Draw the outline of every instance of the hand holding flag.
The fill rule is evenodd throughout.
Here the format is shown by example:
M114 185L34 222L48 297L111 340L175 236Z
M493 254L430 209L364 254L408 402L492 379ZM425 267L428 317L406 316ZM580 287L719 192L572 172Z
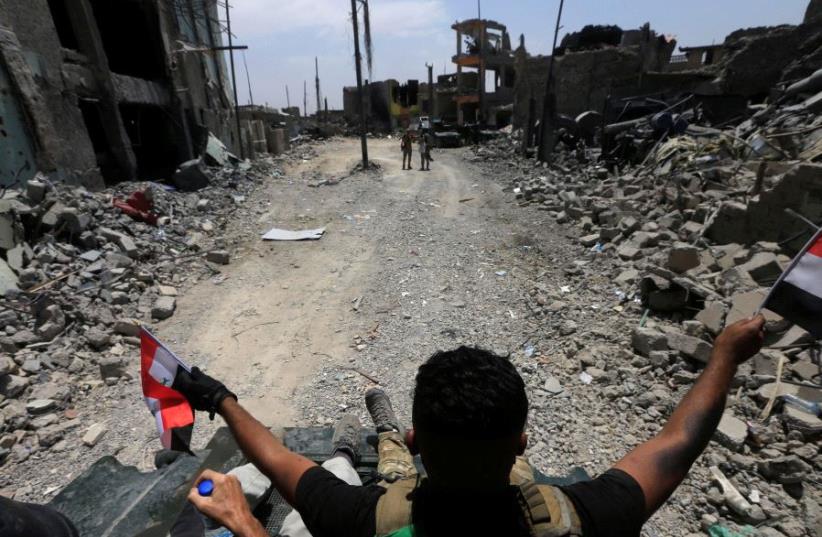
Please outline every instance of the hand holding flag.
M822 339L822 227L783 273L771 290L768 296L763 303L762 308L766 308L780 315L804 329L818 339Z
M180 359L147 330L141 328L141 376L143 392L146 402L156 421L162 444L167 449L188 452L194 420L194 410L208 411L212 420L220 405L226 397L238 398L222 384L204 373L196 367L192 368Z
M189 447L194 421L194 413L185 396L174 388L180 373L187 372L188 366L143 327L140 334L141 344L141 379L144 398L148 407L154 416L163 447L177 451L189 452Z

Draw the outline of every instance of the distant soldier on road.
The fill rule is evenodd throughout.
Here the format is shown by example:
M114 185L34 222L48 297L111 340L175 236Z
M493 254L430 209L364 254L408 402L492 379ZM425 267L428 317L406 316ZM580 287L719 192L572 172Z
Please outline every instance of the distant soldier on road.
M401 139L401 149L403 153L403 170L412 170L413 139L410 131L406 130Z
M430 164L431 160L429 139L427 134L423 132L420 134L419 141L419 147L421 162L421 171L430 171Z

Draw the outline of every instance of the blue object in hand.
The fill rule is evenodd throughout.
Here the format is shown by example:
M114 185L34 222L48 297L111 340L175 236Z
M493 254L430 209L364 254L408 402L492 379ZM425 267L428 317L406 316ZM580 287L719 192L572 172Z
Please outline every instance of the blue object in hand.
M214 484L212 480L208 479L204 479L197 485L197 489L200 496L211 496L214 489Z

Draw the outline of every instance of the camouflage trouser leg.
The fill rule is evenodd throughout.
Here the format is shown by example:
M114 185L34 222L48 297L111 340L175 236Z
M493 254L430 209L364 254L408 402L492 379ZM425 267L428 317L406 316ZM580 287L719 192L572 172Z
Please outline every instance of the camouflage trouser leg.
M418 472L415 467L413 457L409 451L402 436L397 431L379 433L378 454L378 462L377 471L387 483L392 483L398 479L416 476Z
M510 475L510 482L512 485L519 486L527 482L533 482L535 478L533 469L525 456L518 456L512 469Z

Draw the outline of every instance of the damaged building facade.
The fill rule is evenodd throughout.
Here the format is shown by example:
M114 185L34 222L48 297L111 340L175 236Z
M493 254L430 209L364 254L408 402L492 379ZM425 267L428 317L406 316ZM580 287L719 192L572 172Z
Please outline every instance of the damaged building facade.
M95 187L122 180L163 178L173 173L177 165L202 153L211 132L232 148L236 147L233 112L216 0L0 0L0 185L23 183L40 171L55 180Z
M760 103L768 100L772 90L808 76L822 66L818 51L822 45L822 23L812 3L802 24L744 29L733 32L721 44L677 48L674 40L653 31L647 24L638 30L623 30L617 27L590 26L566 36L555 52L555 90L558 113L572 120L584 113L607 114L603 121L610 122L632 119L629 106L644 100L670 101L678 96L688 96L701 105L703 113L716 125L744 116L750 103ZM522 38L515 61L516 76L513 127L523 128L541 117L550 56L529 56Z
M409 80L403 84L393 78L383 81L366 82L364 86L364 97L366 112L370 126L390 130L408 126L412 118L419 116L423 110L422 104L428 88L427 84L420 84L418 80ZM356 87L343 87L344 116L347 121L352 122L356 121L359 116L358 94Z
M649 72L662 71L669 63L676 44L675 40L657 34L646 24L642 29L625 31L617 27L586 27L582 31L567 35L555 52L554 73L558 113L574 117L589 110L602 111L607 97L617 95L637 95L643 91L644 78ZM546 83L551 60L550 56L532 56L527 53L523 37L515 53L514 128L522 128L527 124L529 116L537 118L541 117Z
M510 123L515 85L515 58L506 26L498 22L484 19L469 19L452 24L452 28L456 33L456 53L452 58L456 72L439 75L435 82L421 83L416 80L408 80L404 85L395 79L366 83L364 99L369 123L389 130L407 126L419 115L430 115L441 119L445 122L461 125L482 123L501 127ZM359 111L356 87L345 87L343 91L344 115L349 122L356 121Z
M482 19L471 19L456 23L451 27L456 33L457 52L452 59L457 68L454 100L457 114L456 124L475 123L496 125L505 123L505 119L499 117L512 102L515 76L514 67L514 56L506 26L495 21ZM489 88L489 75L494 79Z

